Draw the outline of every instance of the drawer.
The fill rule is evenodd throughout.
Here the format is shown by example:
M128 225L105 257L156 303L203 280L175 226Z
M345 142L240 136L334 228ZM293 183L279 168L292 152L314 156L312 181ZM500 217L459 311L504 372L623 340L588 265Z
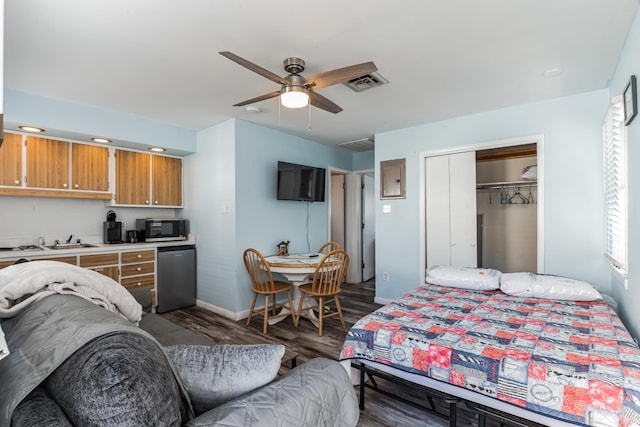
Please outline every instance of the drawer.
M155 270L155 264L152 262L146 262L148 263L143 263L122 265L122 277L125 277L137 275L153 273Z
M155 250L143 250L144 251L121 252L121 263L126 264L149 261L155 261Z
M129 277L121 279L121 283L124 287L129 288L141 287L152 288L155 286L155 279L154 275L147 275L145 276Z
M82 267L107 266L105 265L117 265L119 260L118 259L118 252L114 253L109 253L89 255L82 255L78 258L80 259L79 264Z
M61 257L50 257L33 259L32 261L40 261L45 260L62 262L74 265L77 265L77 256L65 256Z
M90 268L90 269L106 276L109 277L117 282L119 278L119 269L117 265L115 266L100 267L96 267Z

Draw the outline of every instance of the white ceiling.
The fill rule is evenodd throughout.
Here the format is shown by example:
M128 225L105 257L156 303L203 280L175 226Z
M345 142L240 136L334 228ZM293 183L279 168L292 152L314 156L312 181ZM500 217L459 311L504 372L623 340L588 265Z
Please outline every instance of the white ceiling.
M368 137L381 132L509 106L605 88L614 71L638 5L638 0L369 0L360 2L345 0L303 1L271 0L5 0L4 87L49 98L125 112L192 130L204 129L233 117L256 122L331 145ZM260 114L231 105L280 88L276 84L217 54L226 49L279 75L286 75L281 61L294 55L306 61L305 76L372 60L389 84L358 93L341 84L317 91L345 109L336 115L312 107L309 122L309 109L279 111L276 99L259 102ZM563 72L556 78L541 78L542 72L557 67Z

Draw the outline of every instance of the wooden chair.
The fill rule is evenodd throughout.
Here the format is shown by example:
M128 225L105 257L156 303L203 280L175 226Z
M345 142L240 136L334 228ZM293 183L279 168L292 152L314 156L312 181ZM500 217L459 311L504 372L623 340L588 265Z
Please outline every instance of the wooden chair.
M334 250L341 250L343 249L341 245L337 242L333 241L329 241L324 244L318 249L317 253L320 254L325 254Z
M313 278L313 282L299 286L302 295L295 316L294 324L297 328L301 316L313 321L318 321L319 331L319 336L323 335L323 323L325 318L339 316L343 329L347 329L346 328L338 296L341 290L341 285L345 275L348 265L348 256L345 251L340 249L329 252L323 256L316 268ZM306 314L310 309L318 312L317 320L310 314ZM333 311L329 305L332 301L335 305L335 311ZM304 298L307 296L311 298Z
M243 255L244 263L252 282L252 288L254 295L247 323L249 326L253 313L264 316L263 329L263 333L267 333L267 326L269 320L287 316L290 312L282 310L280 314L276 314L277 307L286 307L282 304L277 302L277 294L286 292L292 316L295 321L295 316L293 312L294 308L291 297L292 284L280 281L274 281L269 266L264 257L257 249L250 248L245 250ZM263 295L265 299L264 309L255 309L255 307L258 295ZM272 314L269 316L269 298L272 297Z

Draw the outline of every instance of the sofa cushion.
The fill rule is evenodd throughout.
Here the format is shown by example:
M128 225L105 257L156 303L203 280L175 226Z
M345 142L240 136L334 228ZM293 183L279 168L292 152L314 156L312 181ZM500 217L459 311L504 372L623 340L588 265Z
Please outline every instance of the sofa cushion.
M72 427L61 408L52 400L43 387L38 387L31 392L23 401L21 401L12 414L11 425L16 426L43 427Z
M155 425L178 426L188 419L186 405L182 400L180 390L167 359L161 348L149 338L140 334L124 332L105 335L93 340L76 352L54 371L44 383L49 394L62 408L73 425L128 426Z
M181 345L165 347L166 352L171 356L190 397L196 416L204 412L272 381L277 375L285 349L284 345L268 345L216 345L212 346L188 345Z

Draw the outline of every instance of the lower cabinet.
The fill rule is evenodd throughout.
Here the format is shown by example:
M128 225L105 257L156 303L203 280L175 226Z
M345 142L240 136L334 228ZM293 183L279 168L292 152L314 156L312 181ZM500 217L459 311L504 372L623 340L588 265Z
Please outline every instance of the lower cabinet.
M63 262L93 270L112 279L128 289L137 288L150 288L152 295L152 304L154 308L157 304L156 291L156 249L151 249L139 250L111 252L74 256L76 255L40 257L31 257L32 261L49 260ZM0 269L14 264L16 259L0 261Z

